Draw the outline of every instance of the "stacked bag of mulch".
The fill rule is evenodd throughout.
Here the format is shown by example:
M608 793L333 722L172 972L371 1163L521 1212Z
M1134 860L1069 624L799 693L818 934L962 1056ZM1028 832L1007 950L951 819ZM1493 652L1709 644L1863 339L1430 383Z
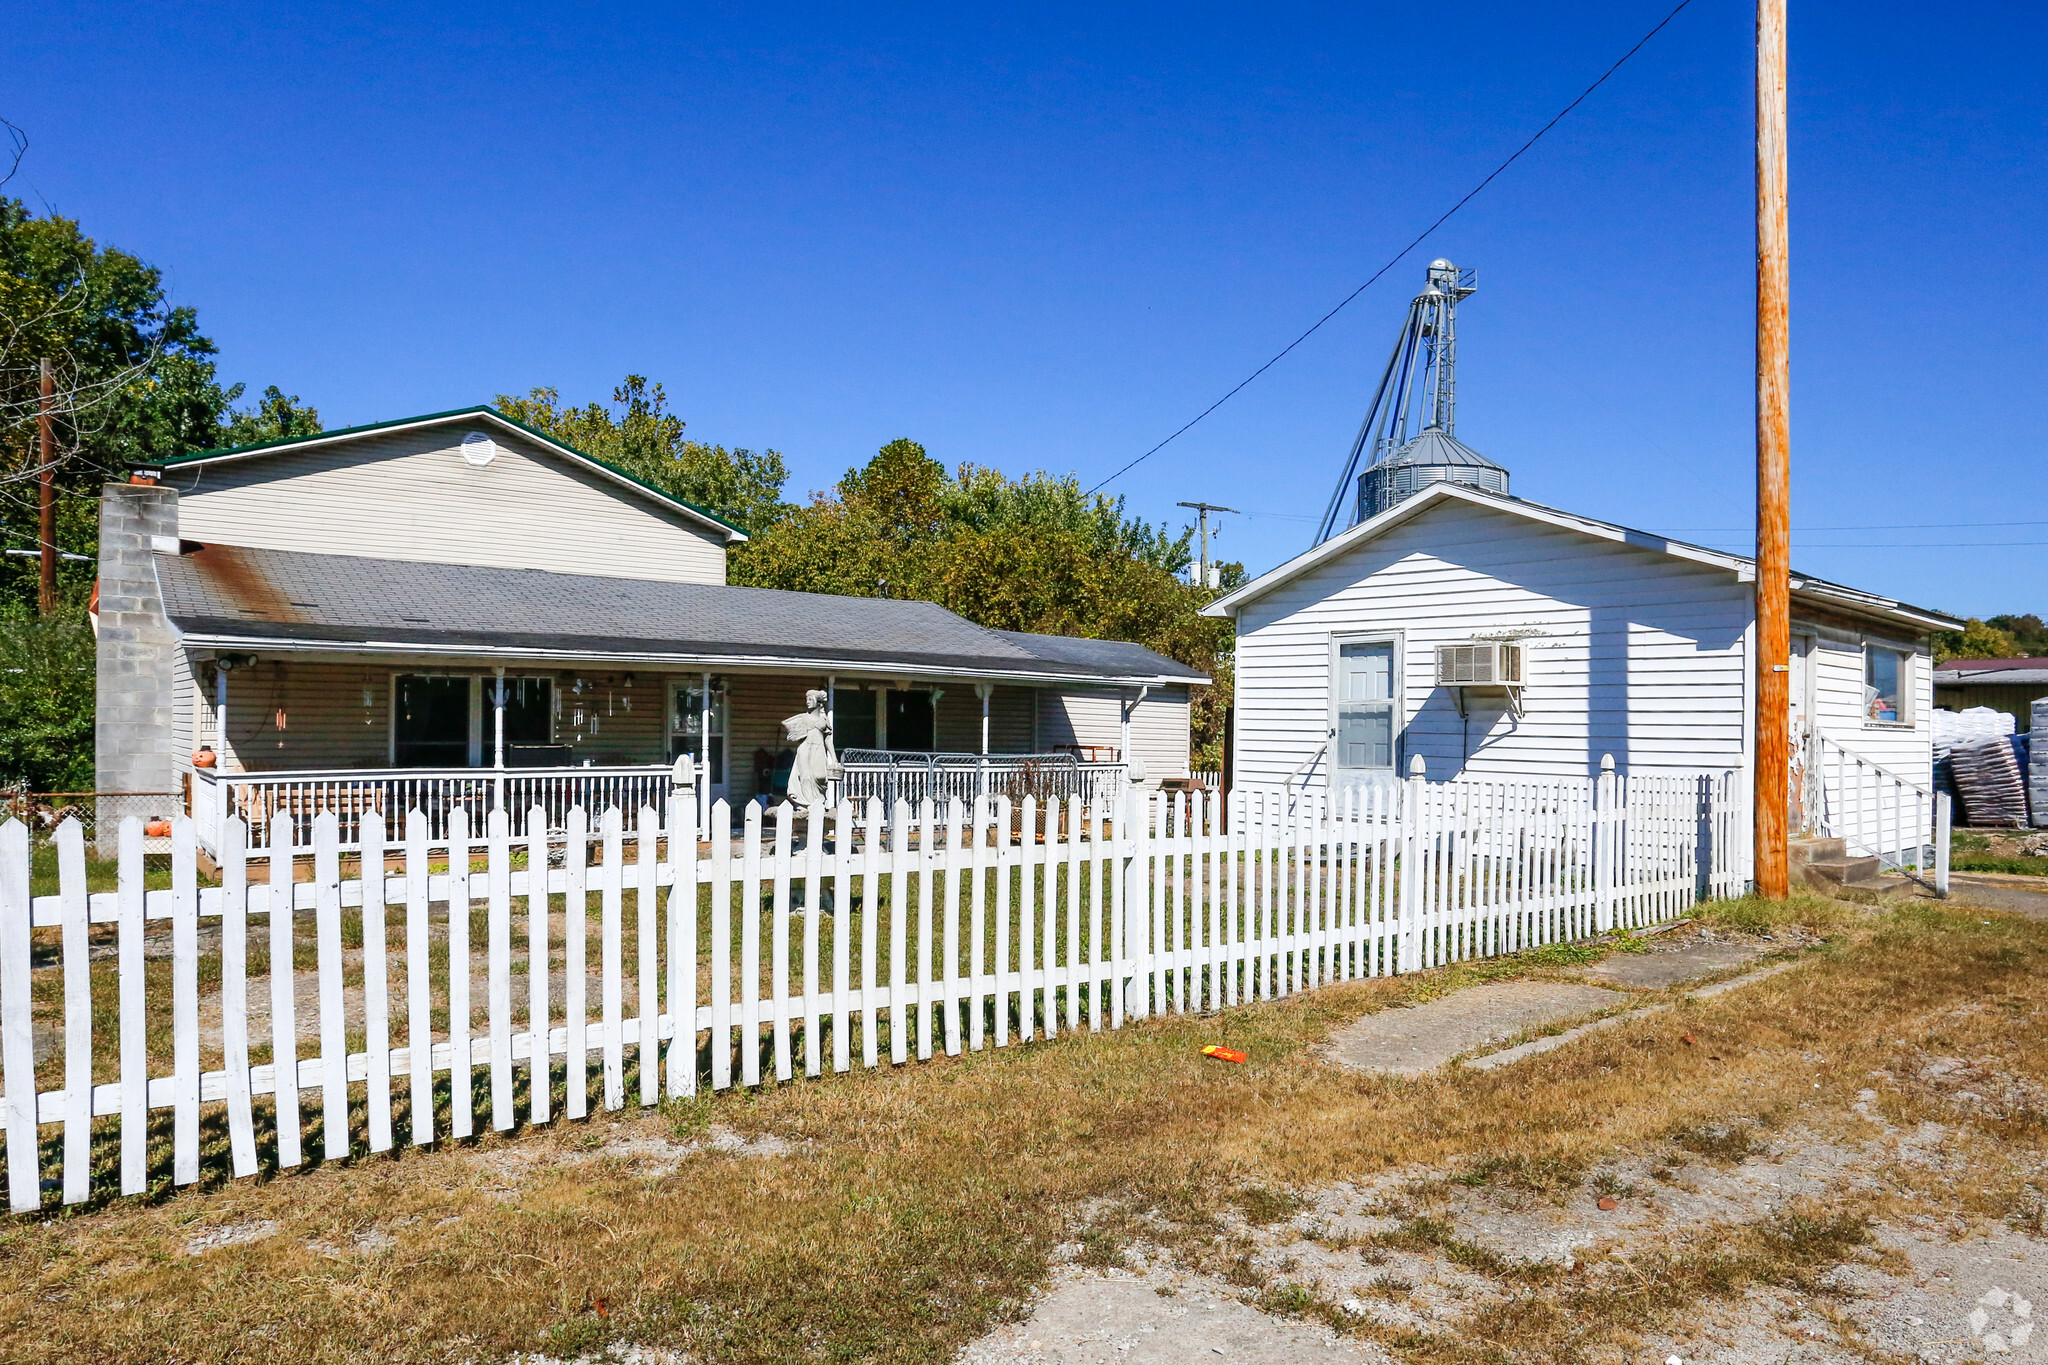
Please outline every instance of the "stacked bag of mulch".
M2008 713L1982 706L1955 712L1938 708L1933 711L1933 779L1936 790L1948 792L1960 806L1964 795L1955 782L1951 757L1954 749L1962 745L2011 737L2015 730L2015 718ZM1957 820L1966 823L1963 812L1958 809Z
M2035 828L2048 828L2048 744L2039 749L2031 750L2028 767L2028 791L2032 816L2031 823ZM2034 700L2031 709L2032 733L2048 734L2048 698Z
M1965 823L1974 827L2025 827L2028 823L2027 789L2012 735L1959 744L1950 753L1954 782L1963 807Z

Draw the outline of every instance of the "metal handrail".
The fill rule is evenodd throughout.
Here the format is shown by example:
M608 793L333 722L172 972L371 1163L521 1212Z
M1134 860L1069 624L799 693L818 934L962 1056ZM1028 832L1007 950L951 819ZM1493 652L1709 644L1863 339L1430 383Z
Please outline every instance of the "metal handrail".
M1946 793L1894 772L1845 746L1813 724L1805 727L1800 803L1809 834L1843 839L1845 850L1859 856L1873 856L1892 870L1931 877L1934 890L1945 895L1948 889L1950 804Z

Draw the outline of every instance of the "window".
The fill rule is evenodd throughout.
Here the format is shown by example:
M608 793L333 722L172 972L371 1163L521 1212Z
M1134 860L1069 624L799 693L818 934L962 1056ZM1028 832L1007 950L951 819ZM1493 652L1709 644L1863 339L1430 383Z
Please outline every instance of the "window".
M887 747L892 751L929 752L935 748L935 722L932 694L926 690L908 691L891 691L883 694L886 700Z
M549 746L553 738L553 680L545 677L507 677L504 681L504 741L507 746Z
M1910 699L1910 655L1899 649L1867 643L1864 650L1865 662L1864 704L1866 721L1879 723L1911 724Z
M471 753L472 680L467 677L424 675L400 675L395 682L394 761L397 767L468 767Z
M1355 770L1392 770L1395 758L1394 646L1393 642L1340 642L1336 662L1334 767Z
M727 691L722 679L712 679L708 737L702 681L675 684L671 692L670 760L687 753L700 765L706 765L708 748L708 785L721 790L726 782Z
M837 750L877 748L877 693L868 691L837 690L833 701L834 745Z

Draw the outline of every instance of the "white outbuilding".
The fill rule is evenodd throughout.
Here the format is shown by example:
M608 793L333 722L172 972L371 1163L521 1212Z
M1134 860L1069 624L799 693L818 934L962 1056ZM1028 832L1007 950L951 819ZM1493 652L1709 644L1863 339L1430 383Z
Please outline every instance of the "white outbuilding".
M1456 481L1431 485L1217 600L1205 613L1236 620L1235 785L1315 791L1406 774L1417 757L1432 781L1464 776L1543 780L1596 774L1606 754L1625 772L1748 769L1753 751L1754 561L1551 508ZM1932 687L1928 634L1961 626L1953 617L1798 573L1792 577L1794 761L1810 771L1862 760L1867 768L1923 786L1930 784Z

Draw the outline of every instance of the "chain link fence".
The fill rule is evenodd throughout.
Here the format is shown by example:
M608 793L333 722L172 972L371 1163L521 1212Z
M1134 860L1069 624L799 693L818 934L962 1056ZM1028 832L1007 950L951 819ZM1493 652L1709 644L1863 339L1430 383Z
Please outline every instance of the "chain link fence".
M121 821L131 815L145 822L145 851L153 866L159 850L157 839L147 836L147 825L154 820L166 821L185 813L185 797L180 793L85 792L42 793L15 788L0 790L0 819L19 819L28 827L32 845L41 846L51 841L58 826L67 818L76 818L82 825L88 849L100 856L112 856ZM168 838L164 836L161 848L167 859Z

